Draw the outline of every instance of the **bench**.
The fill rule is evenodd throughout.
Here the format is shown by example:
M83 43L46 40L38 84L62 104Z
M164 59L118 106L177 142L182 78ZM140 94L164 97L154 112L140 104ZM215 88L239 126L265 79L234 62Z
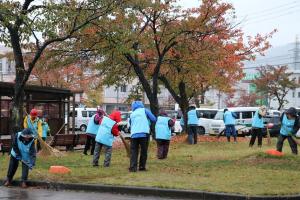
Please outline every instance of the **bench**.
M86 138L87 138L86 134L75 134L77 135L76 140L74 146L81 145L85 145L86 143Z
M74 150L73 149L75 145L75 141L77 136L76 134L56 134L53 139L51 143L50 142L50 146L54 146L52 147L59 146L64 146L66 147L66 151L70 150Z
M66 151L71 150L72 150L78 145L85 145L86 141L86 134L56 134L53 139L50 145L54 147L57 146L64 146L66 147Z

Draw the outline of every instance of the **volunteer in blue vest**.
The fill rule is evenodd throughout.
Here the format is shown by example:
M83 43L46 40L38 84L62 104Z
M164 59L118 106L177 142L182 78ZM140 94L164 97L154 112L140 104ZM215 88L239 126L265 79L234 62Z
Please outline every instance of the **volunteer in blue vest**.
M230 142L230 137L233 136L234 138L234 142L237 142L237 135L235 127L235 121L237 117L236 114L230 111L226 108L225 110L224 108L223 122L224 120L225 128L225 134L227 138L227 141Z
M98 131L99 126L100 122L105 114L105 112L99 108L98 107L96 114L92 116L89 120L88 125L86 131L86 135L87 137L85 147L83 153L83 154L87 155L87 151L91 148L90 155L93 155L95 147L95 138Z
M157 146L157 158L159 159L163 159L167 158L171 136L171 128L174 126L175 122L169 117L168 116L166 112L162 111L161 111L157 119L155 126L155 131Z
M141 101L134 101L132 104L132 112L130 116L130 124L131 136L130 149L131 153L130 158L130 164L129 171L132 172L136 172L137 170L138 164L137 160L138 160L139 149L140 149L139 170L140 171L146 171L146 166L148 146L149 139L150 133L150 125L149 121L153 123L156 122L156 117L152 114L150 110L146 109Z
M294 107L290 107L281 117L281 126L280 133L278 137L277 147L277 151L283 152L282 151L282 149L284 141L287 139L288 141L293 154L298 154L297 144L292 136L293 136L296 134L300 127L299 120L299 116L297 115L297 111Z
M29 170L33 168L35 164L36 156L36 152L34 142L34 134L31 129L27 128L22 131L17 133L14 139L11 152L10 161L7 174L7 178L5 184L3 185L8 186L10 186L14 176L18 167L19 161L21 161L22 165L22 172L21 179L22 181L21 186L24 188L28 187L26 182L27 182Z
M50 133L50 128L48 122L48 117L45 115L41 121L42 121L42 137L43 141L46 141L47 137Z
M36 139L38 134L41 138L42 136L42 122L38 117L38 111L36 109L32 109L29 115L25 116L23 125L25 129L26 128L30 128L32 131Z
M266 114L266 106L261 106L255 113L253 118L252 121L252 135L250 140L249 147L252 147L254 144L257 136L258 140L258 147L261 147L262 145L262 141L263 133L264 123L263 118Z
M121 115L120 111L114 111L108 116L110 117L103 116L101 120L100 118L99 125L99 126L95 139L96 144L95 147L93 159L93 166L97 167L98 166L99 166L98 162L99 160L101 149L104 148L105 150L104 167L109 167L110 165L111 158L112 154L112 146L114 141L114 137L115 137L119 136L120 132L119 131L118 124L121 120Z
M198 132L198 122L200 117L199 113L197 113L195 105L191 105L188 110L189 110L187 114L188 120L187 126L188 128L188 140L189 144L197 144Z

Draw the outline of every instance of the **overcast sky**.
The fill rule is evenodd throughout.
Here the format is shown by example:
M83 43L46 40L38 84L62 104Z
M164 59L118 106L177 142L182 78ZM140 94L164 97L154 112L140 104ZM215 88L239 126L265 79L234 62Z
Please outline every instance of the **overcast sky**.
M242 28L246 35L254 36L258 33L266 33L271 32L274 28L278 29L278 31L273 37L270 41L273 47L283 45L289 43L295 42L295 38L298 33L300 39L300 0L224 0L224 1L232 3L235 8L238 19L242 22ZM179 0L179 4L186 8L195 7L200 5L200 0Z

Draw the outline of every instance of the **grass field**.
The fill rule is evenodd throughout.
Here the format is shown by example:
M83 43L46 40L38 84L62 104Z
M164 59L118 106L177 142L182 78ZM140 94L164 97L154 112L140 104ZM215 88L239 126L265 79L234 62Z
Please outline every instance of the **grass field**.
M30 172L30 180L41 180L76 183L91 183L138 186L145 186L167 188L174 188L198 190L234 193L253 195L274 195L293 194L300 193L300 157L291 155L287 140L284 146L285 156L280 158L268 156L264 153L265 150L275 147L276 140L274 139L270 148L265 145L261 149L256 147L249 149L247 140L241 141L236 144L223 142L201 142L196 145L189 145L177 141L171 145L168 160L158 160L155 155L156 147L155 143L150 144L148 161L147 164L148 172L128 173L129 161L123 148L114 149L110 168L105 168L101 167L97 168L91 166L92 156L85 156L80 152L73 152L67 153L63 158L38 158L36 168ZM67 175L52 175L47 172L51 165L63 165L70 168L73 171ZM9 158L8 156L0 156L0 174L5 179ZM15 178L19 179L21 170L19 169ZM99 161L102 165L103 159L102 154Z

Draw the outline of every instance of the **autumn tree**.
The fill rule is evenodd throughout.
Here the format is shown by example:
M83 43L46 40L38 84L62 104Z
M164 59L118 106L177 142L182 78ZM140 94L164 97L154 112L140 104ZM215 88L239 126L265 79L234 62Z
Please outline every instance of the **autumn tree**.
M181 23L196 29L201 21L208 20L210 26L204 28L212 34L207 35L205 34L200 37L180 37L176 46L172 47L168 56L168 64L162 68L159 78L170 92L180 107L186 119L186 112L191 98L198 94L204 94L208 89L212 88L217 89L224 93L228 93L232 91L234 85L244 76L242 67L243 67L242 61L254 59L256 53L261 54L269 47L269 43L265 40L273 34L273 32L265 36L258 35L254 38L250 38L244 42L242 30L235 28L231 22L226 19L233 9L231 5L226 3L220 3L217 1L204 1L200 8L194 10L196 17L192 20L182 20ZM210 12L211 18L206 19L208 9Z
M259 76L252 82L256 85L257 91L262 93L266 98L267 99L273 99L277 101L278 101L278 110L282 109L285 103L287 103L286 96L290 90L293 90L300 86L295 82L295 78L292 78L293 73L292 72L288 72L288 67L286 66L273 66L269 65L267 66L263 66L258 69L257 70L259 74Z
M62 1L39 1L35 0L13 1L5 0L0 2L0 42L4 42L8 46L12 47L16 66L16 75L13 100L12 117L12 127L20 127L22 119L23 113L22 107L24 99L24 87L29 78L32 71L41 57L44 51L49 45L67 40L72 38L76 32L80 30L93 21L101 17L109 14L113 9L115 4L122 1L104 0L94 0L80 1L80 2L72 0ZM32 55L30 60L25 64L24 54L25 52Z

